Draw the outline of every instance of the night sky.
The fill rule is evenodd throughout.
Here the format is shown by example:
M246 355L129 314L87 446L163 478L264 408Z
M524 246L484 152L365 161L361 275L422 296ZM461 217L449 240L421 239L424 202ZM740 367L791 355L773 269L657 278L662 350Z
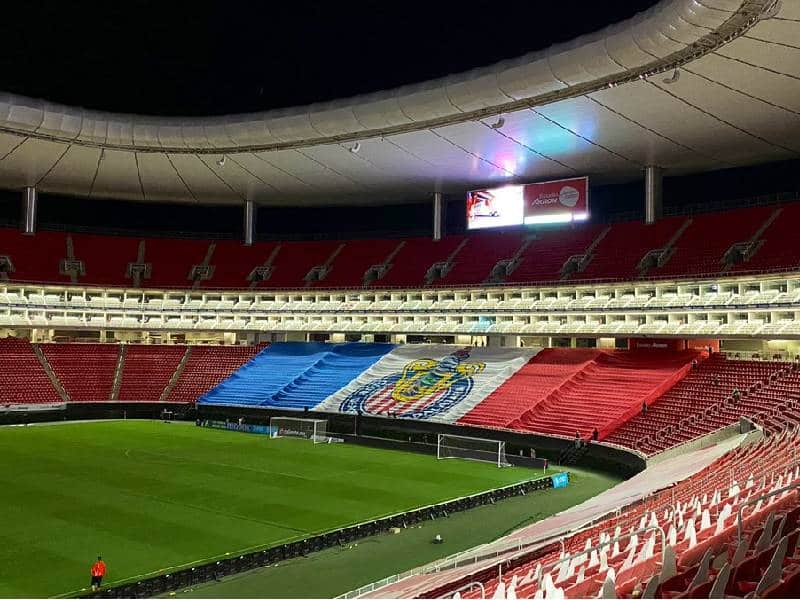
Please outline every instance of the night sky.
M156 115L214 115L294 106L386 89L487 65L567 40L629 17L655 4L657 0L575 0L507 2L367 1L358 2L260 1L108 0L104 2L27 0L4 8L0 26L0 90L88 108Z

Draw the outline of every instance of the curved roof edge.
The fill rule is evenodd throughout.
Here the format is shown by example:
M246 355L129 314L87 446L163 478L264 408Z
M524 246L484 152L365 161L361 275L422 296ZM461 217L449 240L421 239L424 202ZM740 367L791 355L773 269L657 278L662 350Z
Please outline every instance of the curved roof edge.
M658 5L627 20L601 30L523 57L440 79L332 102L267 112L196 118L157 117L86 110L0 92L0 132L73 144L130 151L208 154L267 151L348 142L482 119L532 106L539 106L669 70L707 54L745 32L774 7L776 0L663 0Z

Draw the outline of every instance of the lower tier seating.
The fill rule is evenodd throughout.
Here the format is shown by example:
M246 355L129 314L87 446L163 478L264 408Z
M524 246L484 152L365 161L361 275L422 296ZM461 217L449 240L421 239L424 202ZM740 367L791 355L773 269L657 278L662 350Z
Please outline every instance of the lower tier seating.
M531 364L538 366L543 361L548 365L545 371L555 370L556 375L546 390L533 386L529 393L524 389L536 367L513 377L484 402L494 406L513 407L505 413L512 417L502 426L519 431L531 431L572 437L576 432L583 438L590 437L596 427L601 440L640 410L643 403L650 403L682 378L697 355L694 351L680 352L642 351L594 351L594 357L589 351L584 355L588 360L575 364L576 356L568 349L552 349L541 353L532 359ZM525 405L524 412L514 405L515 398L519 405ZM479 404L476 411L485 411L489 408ZM474 410L472 420L462 421L475 423ZM565 363L567 368L559 370Z
M71 401L76 402L106 402L111 400L113 381L121 347L113 344L42 344L40 348Z
M466 425L506 428L562 385L590 362L597 358L599 351L594 349L577 349L565 351L557 349L544 349L480 403L462 418L459 422Z
M782 362L730 360L721 354L714 354L690 371L685 378L664 394L649 408L647 413L638 415L614 432L606 441L634 448L650 455L736 422L740 416L754 416L788 398L787 391L776 387L771 391L772 399L755 395L757 389L765 388L778 373L790 371L790 365ZM732 392L738 389L741 395L738 402L732 402Z
M46 371L35 353L32 345L26 340L11 338L0 339L0 406L8 406L16 404L53 404L63 402L47 375Z
M519 553L500 567L494 565L425 593L425 597L494 598L554 598L635 597L670 598L743 597L756 591L756 597L792 597L792 591L800 588L800 555L797 550L800 521L800 495L796 486L800 481L800 470L793 459L800 445L800 437L793 433L773 437L735 449L696 474L633 505L606 516L597 523L529 553ZM738 515L741 510L741 533Z
M158 402L161 396L177 368L186 351L186 346L156 345L131 345L127 347L118 400L122 402Z
M255 346L198 346L190 348L190 355L181 374L166 400L169 402L189 403L194 401L224 380L258 354L266 346L259 345Z

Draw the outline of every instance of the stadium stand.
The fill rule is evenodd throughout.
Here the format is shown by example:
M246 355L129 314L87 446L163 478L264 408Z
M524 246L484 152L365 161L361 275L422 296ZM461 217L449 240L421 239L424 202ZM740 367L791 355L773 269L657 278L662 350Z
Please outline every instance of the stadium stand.
M668 218L651 225L628 221L611 225L581 224L566 229L544 230L533 233L516 230L477 233L466 236L452 236L438 242L425 238L381 240L262 242L247 248L234 241L181 240L152 238L142 239L43 232L34 239L8 229L0 229L0 256L9 256L14 268L8 279L23 282L66 283L131 287L134 283L127 266L140 260L150 267L149 276L139 282L139 287L168 288L249 288L248 276L258 267L272 267L269 276L255 282L258 288L362 287L370 267L391 264L384 276L366 282L373 287L420 287L424 285L478 285L483 283L603 280L629 280L644 276L648 278L676 278L732 272L757 272L797 268L800 257L790 240L800 203L780 207L757 207L696 216ZM639 269L640 261L652 250L666 250L661 266ZM82 262L83 272L61 274L60 264L65 258ZM426 274L434 264L449 261L449 271L426 282ZM735 244L742 244L741 255L728 253ZM504 268L492 271L501 260Z
M111 400L114 377L121 347L113 344L81 344L45 344L40 346L44 355L72 402L106 402Z
M583 279L613 279L619 277L634 279L641 275L638 265L649 251L664 248L679 231L686 218L682 217L665 218L650 225L640 222L626 222L613 225L609 231L598 243L591 254L591 258L579 276Z
M554 387L534 386L532 397L527 398L528 406L515 417L504 424L506 428L522 431L533 431L570 437L578 432L582 438L590 437L596 427L601 440L640 410L643 403L650 403L684 376L690 367L691 360L698 355L694 352L628 351L603 351L587 352L581 357L574 356L570 349L550 349L534 357L531 362L536 366L520 374L522 386L530 385L531 377L536 377L538 364L548 365L542 370L546 376L556 375L550 381ZM487 400L489 410L495 407L512 405L518 394L515 376ZM585 362L574 362L585 356ZM479 405L478 411L488 410ZM557 367L566 364L562 371Z
M174 386L167 397L167 401L172 402L186 403L193 402L227 378L233 373L256 356L266 346L262 344L255 346L200 346L190 347L190 354L183 370Z
M748 242L757 232L774 210L771 206L728 211L721 220L716 214L696 215L689 225L674 245L674 252L663 266L652 270L650 275L660 277L681 277L691 274L714 274L722 272L726 266L723 260L727 251L736 243Z
M279 246L275 243L266 243L250 246L244 246L239 242L228 240L221 240L216 242L216 247L210 263L215 267L211 278L202 282L202 288L237 288L244 289L249 287L251 283L247 277L258 267L264 266L273 251Z
M496 566L440 586L426 597L451 597L459 587L467 591L457 594L462 598L621 597L637 596L661 598L743 596L758 589L758 597L776 597L797 587L796 552L800 506L797 484L800 473L793 459L799 444L796 434L788 434L740 447L722 456L702 471L627 508L557 542L508 562L500 577ZM739 537L737 514L742 511L742 533ZM663 540L656 528L660 527L667 538Z
M356 377L393 348L391 344L372 344L350 343L333 345L322 343L285 342L272 344L221 384L199 399L201 404L254 406L296 409L312 408Z
M785 363L768 361L732 360L721 354L713 354L688 373L686 377L654 402L646 415L637 415L613 433L607 441L634 448L648 454L655 453L736 422L742 416L754 416L787 399L786 392L779 387L774 388L775 396L772 400L765 399L766 391L777 374L791 372L791 366ZM731 395L736 388L743 397L734 404ZM760 395L755 393L763 387L765 391Z
M377 240L358 240L348 241L332 262L330 270L323 279L313 283L317 287L342 287L346 288L363 286L365 274L371 266L382 264L386 259L397 247L400 241L389 239Z
M526 234L516 231L505 232L501 231L493 234L472 235L467 238L467 242L454 259L452 269L441 279L436 284L453 285L476 284L482 283L487 279L496 263L503 259L511 259L522 247Z
M84 262L85 274L79 278L79 282L90 282L96 285L118 285L122 282L126 285L132 285L132 280L126 277L128 264L137 262L139 241L134 238L77 234L71 236L74 250L74 257Z
M303 242L281 243L274 264L274 270L269 278L261 283L259 287L274 288L296 288L305 286L307 276L314 267L323 266L343 243L335 241L319 241L317 242Z
M188 347L173 345L131 345L126 347L126 351L118 399L123 402L156 402L160 400L161 396L186 352Z
M7 406L18 404L55 404L63 402L51 382L33 347L27 340L12 338L0 339L0 405Z
M800 249L795 242L797 230L796 224L800 218L800 205L792 204L781 208L778 216L761 235L756 245L753 249L752 254L734 266L733 271L765 271L775 269L787 269L796 268L800 263Z
M584 255L594 241L607 227L600 225L578 225L570 229L545 231L537 235L535 240L531 240L521 256L521 263L506 280L519 282L530 281L557 281L567 275L565 264L570 257ZM582 273L575 273L578 278L582 277Z
M427 238L408 239L391 262L391 266L384 277L374 282L373 286L398 287L412 287L421 285L429 269L433 264L446 262L452 253L456 251L466 238L459 235L452 235L437 241Z
M563 384L598 356L599 351L594 349L576 349L569 351L554 349L545 349L536 355L513 376L496 389L482 402L460 419L460 423L469 425L499 427L504 428L521 418L524 413L531 409Z

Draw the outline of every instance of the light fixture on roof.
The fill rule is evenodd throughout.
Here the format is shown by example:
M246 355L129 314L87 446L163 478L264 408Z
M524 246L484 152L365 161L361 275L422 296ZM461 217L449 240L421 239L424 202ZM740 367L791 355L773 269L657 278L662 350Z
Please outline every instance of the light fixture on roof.
M494 123L489 126L493 129L498 130L502 128L505 124L505 119L501 116L500 115L495 123Z
M226 162L226 156L224 155L219 159L217 161L217 165L221 167L224 167Z
M676 68L673 72L671 76L663 79L662 82L666 84L671 84L676 83L679 79L681 74L680 70Z
M353 146L350 147L349 151L352 153L356 154L360 151L361 147L361 146L360 142L356 142Z

